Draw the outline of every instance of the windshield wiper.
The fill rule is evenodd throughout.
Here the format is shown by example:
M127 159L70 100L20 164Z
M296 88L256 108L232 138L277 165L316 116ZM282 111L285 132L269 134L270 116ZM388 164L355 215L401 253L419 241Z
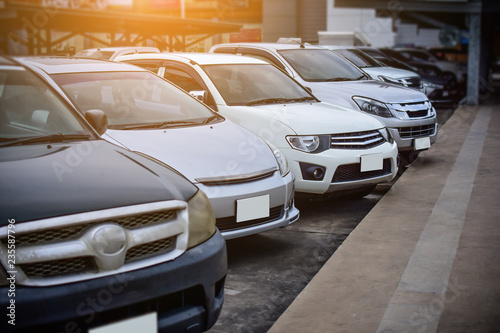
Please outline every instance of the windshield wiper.
M325 82L332 82L347 81L351 81L354 79L350 78L342 77L336 77L338 78L334 78L326 79Z
M198 124L203 125L208 124L213 122L214 120L218 120L219 118L219 116L217 115L213 115L205 119L200 123Z
M169 127L186 126L199 124L199 122L187 121L162 121L164 122L159 122L149 123L139 124L127 125L120 128L122 130L140 129L149 128L156 128L161 129Z
M263 99L251 101L245 104L246 106L257 105L268 104L283 103L289 101L289 99L283 98L265 98L267 99Z
M12 146L12 145L25 144L44 142L59 142L64 141L85 140L89 140L91 135L81 134L65 134L59 133L57 134L53 134L41 136L14 139L4 143L0 145L1 147Z

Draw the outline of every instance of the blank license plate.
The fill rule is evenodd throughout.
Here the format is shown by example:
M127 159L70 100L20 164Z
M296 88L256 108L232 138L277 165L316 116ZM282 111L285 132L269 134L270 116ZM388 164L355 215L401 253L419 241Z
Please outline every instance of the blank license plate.
M136 332L145 333L157 333L157 316L156 312L125 320L97 328L89 330L89 333L138 333Z
M237 205L236 210L236 222L242 222L255 219L269 217L270 215L270 195L262 195L264 196L252 197L254 198L241 199L236 201Z
M372 154L368 155L362 155L361 158L361 172L379 170L383 169L383 155L381 154Z
M423 138L418 138L414 140L414 149L416 150L420 150L427 149L431 147L430 137L425 137Z

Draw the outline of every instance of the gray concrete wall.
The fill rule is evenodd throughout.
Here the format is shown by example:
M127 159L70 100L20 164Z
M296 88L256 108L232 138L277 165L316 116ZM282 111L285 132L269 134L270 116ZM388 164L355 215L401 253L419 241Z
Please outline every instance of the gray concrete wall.
M276 42L281 37L298 37L298 0L263 0L263 9L262 38L263 42Z

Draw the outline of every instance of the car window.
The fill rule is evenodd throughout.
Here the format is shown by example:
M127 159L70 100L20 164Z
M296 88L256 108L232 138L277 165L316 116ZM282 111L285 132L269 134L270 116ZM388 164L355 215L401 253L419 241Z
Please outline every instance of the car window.
M156 74L158 74L161 66L162 61L160 60L133 60L125 62L141 67L150 71Z
M310 94L292 79L274 66L269 64L224 64L222 65L206 65L202 67L218 90L228 105L249 105L263 101L272 102L271 99L277 103L282 102L287 100L291 102L295 100L308 99L315 100Z
M303 80L311 82L344 81L348 81L366 79L365 74L342 57L329 50L307 49L294 49L290 50L280 50L279 52L295 70L299 74Z
M149 72L100 72L98 73L70 73L53 75L54 79L83 112L92 109L99 109L104 111L108 118L110 128L118 129L129 126L162 122L182 122L201 123L208 118L215 117L211 110L178 88L168 82Z
M184 71L171 65L165 65L165 71L164 78L174 83L183 89L188 92L195 90L205 90L205 88L200 85L191 75Z
M184 68L185 64L178 64L173 62L171 63L165 63L165 70L164 77L168 80L177 85L183 89L187 92L196 91L206 91L207 93L206 104L212 108L212 109L217 110L217 106L215 101L212 95L209 90L206 86L201 78L193 69L188 67Z
M382 66L379 62L365 54L357 50L341 49L337 50L334 51L352 62L357 66L361 68L380 67Z
M26 138L54 134L76 135L81 134L91 135L90 130L86 127L45 83L35 75L21 67L15 66L0 66L0 141L6 141L16 138Z
M275 57L272 55L266 52L259 50L255 50L243 48L241 48L237 51L242 54L241 55L253 57L264 61L276 66L281 69L281 70L286 71L286 69L283 63Z

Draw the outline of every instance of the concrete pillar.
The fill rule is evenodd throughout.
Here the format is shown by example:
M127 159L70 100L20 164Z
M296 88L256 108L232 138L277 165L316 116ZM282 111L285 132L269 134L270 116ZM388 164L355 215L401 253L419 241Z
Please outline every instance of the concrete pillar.
M481 14L467 14L469 21L469 36L468 59L467 86L467 104L472 105L480 104L479 103L480 64L481 58L480 52L481 46Z

